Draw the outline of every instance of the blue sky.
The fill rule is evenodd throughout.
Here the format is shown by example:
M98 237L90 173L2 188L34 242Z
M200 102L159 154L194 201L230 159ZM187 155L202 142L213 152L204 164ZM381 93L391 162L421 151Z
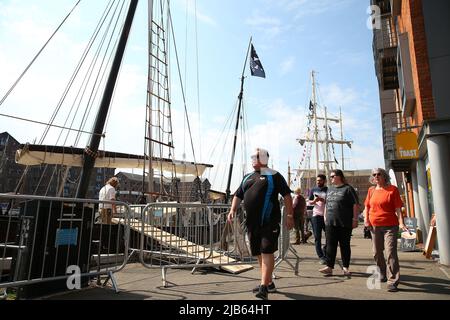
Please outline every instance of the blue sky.
M352 150L346 149L346 168L365 169L383 165L381 127L377 86L372 53L372 32L366 26L368 1L354 0L255 0L249 1L187 0L171 0L175 33L187 96L189 115L193 127L194 139L198 160L214 164L217 168L208 175L215 189L224 190L227 163L231 152L230 137L226 146L224 138L219 139L220 131L236 103L240 85L240 78L250 36L266 71L267 79L251 77L247 66L244 99L248 125L248 152L255 146L265 147L271 152L273 167L286 175L288 159L294 168L299 162L303 148L295 141L305 133L307 105L311 95L310 72L316 70L319 86L319 102L327 107L331 114L337 115L339 106L343 110L345 138L355 141ZM47 122L91 33L107 2L84 0L17 88L0 108L0 113L21 116ZM54 30L76 1L26 0L1 0L0 6L0 96L2 96ZM146 83L146 27L147 1L140 1L121 75L105 141L101 144L107 149L142 154ZM177 158L184 153L191 159L189 142L184 136L185 129L183 110L177 78L172 78L173 117ZM21 142L31 142L41 135L44 127L0 117L0 131L8 131ZM243 155L238 152L236 160L239 164L233 180L232 189L236 188L243 170L240 163ZM198 69L200 95L197 97L197 76L195 18L197 16L199 62ZM210 151L215 144L219 146L212 156ZM87 138L79 141L80 146L85 146ZM50 137L46 143L55 143L54 137Z

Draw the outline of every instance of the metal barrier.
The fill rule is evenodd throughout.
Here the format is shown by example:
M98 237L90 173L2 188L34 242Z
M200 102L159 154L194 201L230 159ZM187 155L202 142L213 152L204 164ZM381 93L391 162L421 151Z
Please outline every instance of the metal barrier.
M8 204L8 209L0 215L0 288L18 288L17 298L30 298L73 289L88 285L90 280L95 277L99 285L103 275L107 276L104 286L110 279L116 292L119 291L113 274L124 268L127 262L129 239L129 229L130 209L127 204L118 202L19 195L0 194L0 202ZM119 214L112 219L112 224L103 224L98 218L97 208L100 203L109 204L116 204Z
M300 258L297 252L290 243L290 231L286 226L286 218L285 209L284 205L281 209L281 230L279 239L278 244L278 254L275 260L275 264L273 278L276 278L275 271L280 264L284 261L294 270L295 275L298 275L298 270ZM287 256L289 251L295 256L296 260L296 264L294 266L288 259L287 261Z
M140 262L147 268L161 267L163 285L166 286L166 276L168 268L193 268L192 273L198 267L217 267L235 273L254 268L248 264L254 262L247 249L237 245L237 239L227 234L227 216L230 205L209 205L194 203L153 203L146 206L142 211L140 222L136 219L130 220L130 228L140 232Z
M174 268L192 268L192 273L199 267L212 267L219 268L232 273L237 273L251 269L257 260L251 255L243 225L244 213L239 211L233 225L227 224L227 215L230 209L230 205L210 205L195 203L153 203L146 206L131 206L132 217L130 221L130 256L139 251L139 261L147 268L161 268L163 286L167 286L167 269ZM289 238L289 231L283 226L279 242L279 252L275 262L277 266L284 260L290 247Z
M138 262L147 268L161 268L163 286L167 285L167 270L171 268L192 268L193 273L197 268L212 267L219 268L232 273L238 273L251 269L257 260L251 255L243 221L245 214L240 209L232 225L227 223L227 216L231 205L210 205L195 203L153 203L146 205L130 205L120 202L0 194L0 202L8 203L9 210L0 215L0 288L18 288L18 298L27 298L46 295L47 291L67 291L72 270L78 270L78 276L84 286L88 285L89 280L96 278L97 284L101 285L101 276L107 276L103 286L110 280L117 293L118 289L114 274L123 269L128 262ZM284 260L298 272L298 257L294 249L290 246L289 233L284 223L285 216L283 207L282 214L282 226L279 241L279 250L275 262L275 268ZM117 216L112 219L112 224L104 224L99 221L97 209L100 203L117 205ZM286 258L290 249L297 257L297 264L295 268ZM138 259L133 260L134 253L139 253Z

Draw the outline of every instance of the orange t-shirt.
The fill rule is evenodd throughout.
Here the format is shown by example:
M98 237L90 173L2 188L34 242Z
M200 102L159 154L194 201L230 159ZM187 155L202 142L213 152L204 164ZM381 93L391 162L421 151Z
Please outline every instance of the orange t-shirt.
M374 187L370 188L367 197L365 201L365 206L369 208L369 221L372 226L395 226L399 224L397 215L395 214L397 208L401 208L403 204L397 187L391 185L383 189L378 189L378 190Z

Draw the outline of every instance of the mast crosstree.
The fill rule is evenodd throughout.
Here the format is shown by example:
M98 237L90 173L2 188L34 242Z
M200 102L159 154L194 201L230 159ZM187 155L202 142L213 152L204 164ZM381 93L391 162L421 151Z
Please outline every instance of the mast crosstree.
M341 169L344 170L344 153L343 148L346 144L350 149L353 141L345 140L343 138L342 113L340 113L340 119L334 118L328 116L327 107L324 108L325 112L323 117L318 114L318 107L316 89L317 91L316 75L315 71L311 71L312 87L312 100L310 103L310 109L311 113L308 117L313 126L313 138L310 138L308 134L304 137L296 140L302 145L309 143L314 144L315 148L316 176L322 171L324 170L326 177L333 168L333 164L337 162L336 159L330 161L330 147L334 149L334 145L342 145L341 153L342 158ZM334 139L331 132L331 128L328 123L332 122L340 124L340 140ZM325 132L324 137L320 137L319 130L322 124ZM320 145L324 152L323 160L320 160L319 151Z

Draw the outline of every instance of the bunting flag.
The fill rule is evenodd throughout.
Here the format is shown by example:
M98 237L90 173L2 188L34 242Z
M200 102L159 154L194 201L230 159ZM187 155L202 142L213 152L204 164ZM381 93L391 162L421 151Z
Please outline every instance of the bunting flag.
M265 78L265 72L260 60L254 48L253 44L251 44L251 54L250 65L251 75L253 76Z

